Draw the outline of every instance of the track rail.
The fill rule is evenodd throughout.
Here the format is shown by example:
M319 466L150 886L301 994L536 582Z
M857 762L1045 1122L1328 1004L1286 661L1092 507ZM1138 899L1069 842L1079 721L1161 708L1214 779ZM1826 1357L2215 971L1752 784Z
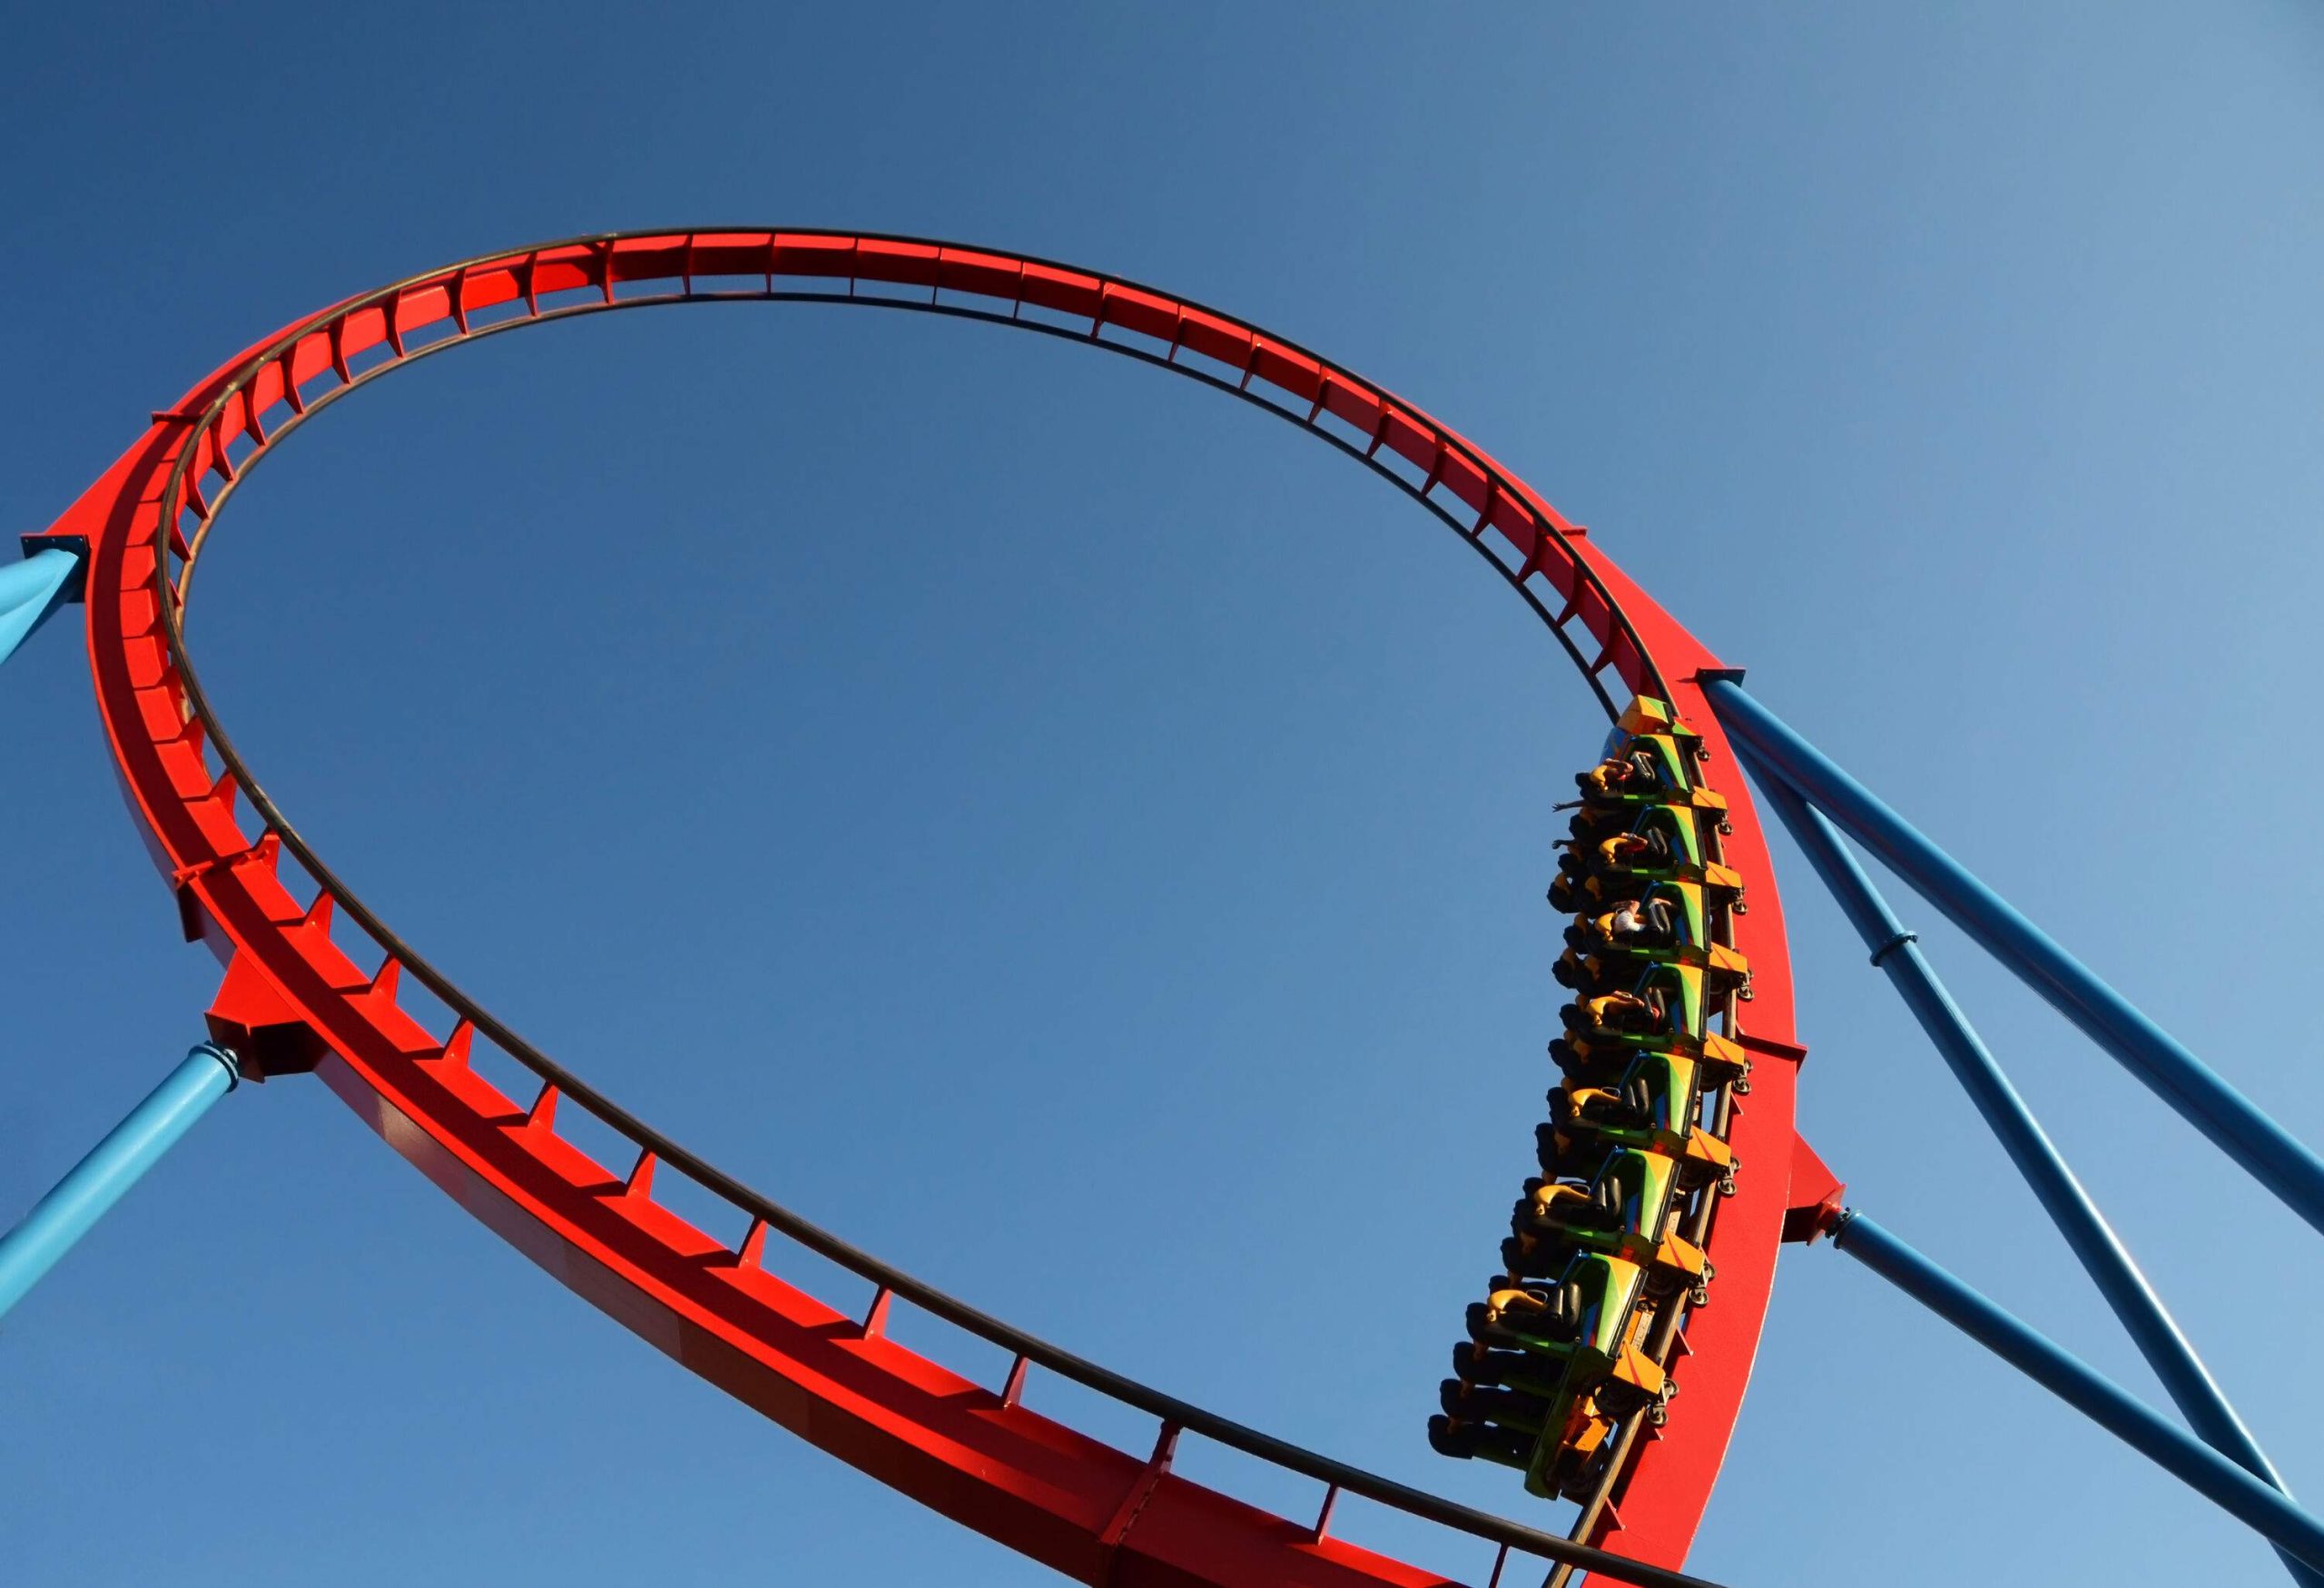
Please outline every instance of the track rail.
M1753 963L1755 996L1733 1033L1758 1057L1751 1096L1732 1122L1742 1187L1718 1212L1716 1303L1689 1317L1680 1348L1686 1397L1664 1435L1639 1440L1614 1499L1594 1520L1590 1548L1431 1495L1242 1426L1030 1336L863 1253L702 1161L527 1043L395 934L307 845L233 749L186 656L182 618L195 568L225 503L258 460L317 410L426 354L523 326L636 306L798 300L950 315L1074 340L1196 380L1299 425L1415 497L1489 562L1545 622L1611 715L1607 678L1671 700L1717 758L1729 751L1698 683L1718 661L1529 487L1421 409L1285 340L1182 298L1031 257L872 234L740 229L599 235L488 255L409 278L294 322L200 381L43 536L87 546L87 635L98 702L133 814L177 899L182 926L227 966L211 1023L261 1074L311 1068L372 1128L464 1207L566 1285L688 1367L815 1444L947 1515L1083 1582L1125 1584L1440 1584L1451 1582L1332 1535L1335 1502L1354 1495L1479 1540L1479 1573L1498 1585L1513 1553L1572 1563L1616 1580L1675 1585L1730 1436L1763 1322L1795 1159L1792 997L1782 918L1758 824L1740 777L1729 778L1731 861L1754 880L1736 945ZM1313 1521L1285 1520L1171 1474L1171 1455L1184 1435L1213 1440L1323 1484ZM1072 1380L1158 1420L1151 1455L1118 1451L1029 1409L1020 1399L1032 1367ZM976 1386L885 1336L896 1299L1012 1353L1005 1386ZM834 1311L769 1270L770 1233L812 1250L874 1285L863 1317ZM734 1208L743 1237L730 1247L655 1200L656 1175L689 1179ZM600 1165L557 1133L556 1119L579 1109L635 1149L627 1165ZM533 1097L509 1098L472 1063L481 1040L537 1079ZM429 1031L399 1001L407 978L451 1011L452 1030Z

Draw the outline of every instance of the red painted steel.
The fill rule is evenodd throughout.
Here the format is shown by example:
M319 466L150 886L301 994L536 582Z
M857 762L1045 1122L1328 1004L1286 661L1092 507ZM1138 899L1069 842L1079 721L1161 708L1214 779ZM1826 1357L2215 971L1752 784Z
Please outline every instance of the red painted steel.
M319 403L442 340L631 301L781 296L803 288L1077 330L1258 396L1351 450L1381 459L1481 544L1552 619L1590 675L1670 699L1713 755L1712 779L1731 804L1728 858L1750 882L1750 909L1735 924L1755 977L1741 1035L1758 1062L1733 1129L1740 1189L1716 1214L1714 1300L1689 1317L1678 1376L1685 1392L1663 1434L1645 1442L1606 1524L1608 1548L1668 1568L1683 1561L1728 1446L1763 1323L1791 1182L1796 1046L1788 958L1772 868L1743 777L1696 681L1718 659L1531 488L1413 405L1290 342L1226 315L1115 279L1009 254L887 237L761 230L596 237L470 261L333 307L248 349L169 409L46 533L87 540L87 632L97 698L131 811L178 900L183 924L228 966L212 1023L266 1071L315 1068L335 1093L457 1201L564 1283L685 1366L826 1450L950 1517L1084 1582L1129 1584L1438 1584L1448 1581L1240 1503L1170 1472L1171 1426L1148 1459L1100 1444L1022 1406L1023 1357L1000 1393L969 1383L882 1336L883 1298L867 1327L766 1270L763 1223L732 1248L655 1203L649 1149L633 1164L601 1166L556 1134L556 1088L507 1098L468 1063L476 1030L427 1031L399 1006L400 962L359 965L332 940L333 895L300 898L281 874L284 831L249 832L172 646L162 603L180 610L197 551L243 467ZM763 292L696 287L702 278L759 278Z

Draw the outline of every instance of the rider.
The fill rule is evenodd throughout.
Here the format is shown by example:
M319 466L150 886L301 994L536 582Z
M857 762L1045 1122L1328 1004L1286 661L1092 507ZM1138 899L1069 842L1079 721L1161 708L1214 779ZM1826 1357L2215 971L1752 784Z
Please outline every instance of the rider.
M1561 1019L1569 1032L1581 1037L1603 1033L1649 1035L1668 1028L1668 1006L1659 989L1649 988L1643 993L1618 991L1580 1000L1561 1007Z
M1668 869L1674 861L1669 834L1657 826L1647 831L1619 833L1599 843L1594 857L1598 870L1642 869Z
M1607 757L1594 767L1576 774L1576 783L1586 801L1600 802L1623 796L1651 793L1662 786L1659 774L1652 755L1644 749L1633 749Z
M1669 948L1678 942L1679 912L1668 898L1656 897L1637 901L1626 901L1595 922L1600 935L1619 948L1640 949Z

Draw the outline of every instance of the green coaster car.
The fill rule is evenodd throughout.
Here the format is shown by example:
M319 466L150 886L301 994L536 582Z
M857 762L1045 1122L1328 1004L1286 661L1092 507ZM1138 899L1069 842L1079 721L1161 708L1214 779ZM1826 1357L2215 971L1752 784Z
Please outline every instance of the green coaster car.
M1635 1263L1646 1270L1649 1294L1665 1297L1684 1290L1699 1304L1708 1300L1708 1283L1712 1272L1700 1249L1676 1232L1683 1211L1679 1163L1667 1155L1626 1148L1610 1151L1588 1185L1543 1179L1527 1181L1526 1194L1512 1208L1512 1236L1502 1244L1504 1266L1514 1278L1542 1277L1559 1272L1572 1250L1591 1248Z
M1722 796L1695 783L1688 764L1691 753L1673 735L1651 735L1634 737L1621 749L1574 777L1585 810L1631 810L1664 804L1723 814L1728 806Z
M1563 1034L1550 1044L1550 1056L1568 1079L1585 1086L1606 1086L1639 1051L1670 1050L1698 1060L1705 1084L1744 1080L1752 1067L1745 1050L1734 1041L1706 1030L1705 972L1699 967L1648 962L1630 987L1583 997L1561 1008Z
M1491 1358L1515 1357L1519 1353L1482 1351L1465 1342L1455 1347L1456 1379L1445 1380L1439 1390L1444 1412L1429 1419L1431 1446L1443 1455L1490 1460L1527 1473L1531 1488L1538 1481L1537 1493L1584 1499L1600 1475L1617 1422L1588 1394L1571 1403L1563 1421L1552 1431L1545 1423L1553 1412L1548 1402L1517 1392L1492 1388L1489 1376L1496 1371Z
M1584 958L1637 964L1663 963L1697 968L1708 973L1714 993L1739 986L1748 979L1748 963L1738 952L1718 942L1712 929L1712 910L1701 883L1664 881L1644 890L1638 900L1623 902L1599 915L1582 917L1564 935L1570 949Z
M1591 804L1684 803L1693 788L1686 756L1675 737L1668 735L1637 735L1614 745L1598 764L1574 775L1584 802Z
M1483 1359L1497 1386L1537 1400L1539 1437L1527 1468L1528 1491L1547 1498L1568 1482L1570 1436L1589 1437L1590 1425L1659 1407L1669 1395L1668 1379L1641 1346L1654 1309L1642 1304L1645 1275L1639 1264L1585 1251L1571 1258L1553 1288L1510 1287L1469 1308L1470 1339L1489 1353Z
M1698 1061L1677 1052L1644 1052L1634 1058L1614 1088L1558 1086L1549 1090L1548 1099L1559 1159L1565 1162L1595 1147L1627 1148L1664 1155L1678 1161L1683 1189L1714 1179L1730 1186L1735 1163L1728 1145L1700 1126Z
M1561 843L1560 873L1551 889L1550 901L1557 910L1576 912L1638 896L1653 882L1689 881L1703 883L1712 902L1726 905L1743 892L1740 876L1726 866L1706 860L1697 813L1687 807L1665 804L1646 807L1628 824L1590 843L1571 839Z
M1636 1049L1696 1046L1705 1038L1707 1011L1703 972L1698 967L1658 962L1634 963L1635 980L1627 987L1566 1004L1560 1011L1569 1041Z

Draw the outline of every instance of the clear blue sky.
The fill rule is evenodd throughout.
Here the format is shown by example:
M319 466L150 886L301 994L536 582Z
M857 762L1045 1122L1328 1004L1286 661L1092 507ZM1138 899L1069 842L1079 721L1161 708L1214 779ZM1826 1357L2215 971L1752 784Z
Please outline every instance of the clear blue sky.
M2324 478L2324 15L2294 0L2227 4L1697 8L1307 6L647 8L25 7L0 24L0 364L7 519L38 528L199 373L298 311L458 255L597 228L740 222L917 232L1054 254L1221 303L1429 404L1542 488L1806 727L2313 1142L2324 1139L2310 1019L2321 753L2310 721ZM1505 590L1404 500L1278 424L1125 364L980 328L787 307L611 318L434 360L304 432L237 502L197 603L195 649L227 721L291 817L399 928L537 1041L727 1168L894 1259L1065 1344L1329 1452L1520 1514L1514 1482L1430 1455L1421 1424L1528 1155L1554 1015L1548 804L1602 730L1571 669ZM25 1584L1046 1583L694 1382L472 1225L311 1083L234 1096L0 1334L0 1553ZM1694 1563L1737 1585L2283 1580L2240 1529L1823 1248L1787 1258L1756 1387ZM175 1060L212 987L122 814L69 626L0 676L8 824L0 1216L14 1216ZM2136 1086L1914 907L1913 922L2295 1483L2324 1500L2314 1239ZM1927 1049L1787 850L1809 1060L1802 1118L1862 1206L2132 1384L2154 1387ZM1037 1401L1127 1442L1147 1437L1053 1391Z

